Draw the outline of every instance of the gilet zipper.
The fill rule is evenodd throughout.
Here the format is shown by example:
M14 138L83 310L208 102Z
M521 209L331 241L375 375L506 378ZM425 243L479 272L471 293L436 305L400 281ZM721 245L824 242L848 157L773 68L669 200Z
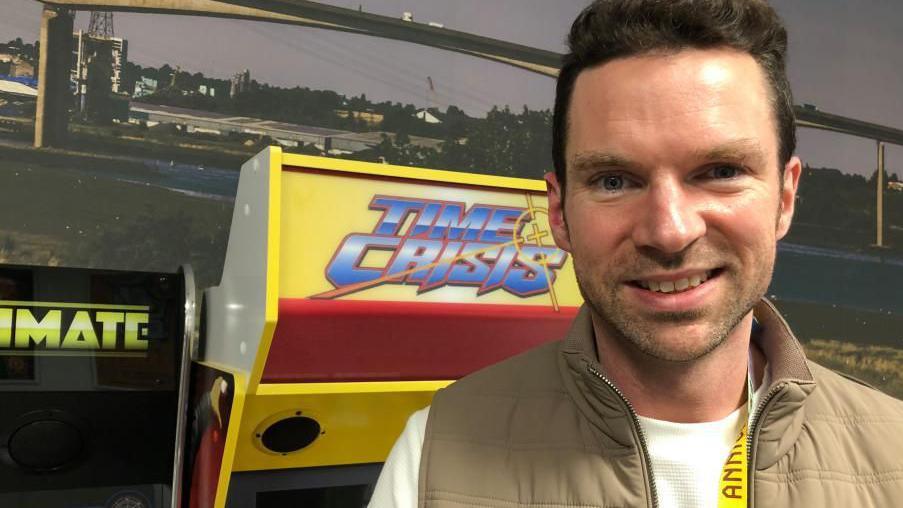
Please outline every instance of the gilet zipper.
M759 403L751 420L749 430L747 433L747 480L748 491L747 500L747 506L751 507L753 503L754 492L753 477L755 469L754 465L755 453L754 447L758 440L758 434L759 430L758 423L767 406L775 395L784 388L786 383L778 383L770 389Z
M631 403L615 385L591 365L587 365L588 371L601 380L615 392L623 402L627 408L639 437L641 452L642 457L647 469L651 493L652 507L658 508L658 496L650 458L647 446L645 432Z

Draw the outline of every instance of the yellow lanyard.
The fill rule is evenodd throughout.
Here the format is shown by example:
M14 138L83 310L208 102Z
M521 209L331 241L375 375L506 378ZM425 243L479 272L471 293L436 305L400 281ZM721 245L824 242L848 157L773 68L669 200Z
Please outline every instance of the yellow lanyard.
M744 425L739 435L722 470L720 482L718 508L747 508L747 485L748 481L747 468L747 424Z
M747 435L749 420L752 414L752 396L754 392L752 378L752 364L749 365L747 380L747 421L743 426L737 438L723 467L719 485L718 508L746 508L748 496L748 474L747 451L748 444Z

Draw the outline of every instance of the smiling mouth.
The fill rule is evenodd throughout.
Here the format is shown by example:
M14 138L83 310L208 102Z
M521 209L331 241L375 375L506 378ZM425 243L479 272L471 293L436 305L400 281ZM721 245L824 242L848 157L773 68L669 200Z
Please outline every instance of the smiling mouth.
M697 287L709 280L719 275L723 270L720 268L699 273L686 278L669 281L644 280L642 279L630 281L629 284L652 292L670 294L688 291Z

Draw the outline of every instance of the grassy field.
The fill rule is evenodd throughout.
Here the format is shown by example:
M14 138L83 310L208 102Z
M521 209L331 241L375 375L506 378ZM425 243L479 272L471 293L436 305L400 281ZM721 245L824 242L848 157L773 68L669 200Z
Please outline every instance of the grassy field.
M266 145L258 143L243 143L214 136L197 135L175 132L166 126L156 129L149 129L126 123L104 126L70 122L67 139L62 145L52 149L35 150L21 156L28 158L38 158L60 153L75 157L86 154L99 159L121 156L150 159L173 160L188 164L200 164L225 168L237 168ZM32 145L34 124L33 119L17 117L0 117L0 136L4 139Z
M835 370L843 372L865 381L886 393L899 399L903 400L903 349L891 347L863 345L835 340L816 339L804 342L804 346L809 359Z
M192 263L203 287L217 283L223 262L233 201L192 196L149 185L118 181L112 176L135 176L145 170L141 164L86 157L70 159L70 164L92 168L92 175L72 171L64 164L33 151L2 148L0 152L0 201L3 212L0 216L0 263L11 263L157 271L174 271L181 263Z

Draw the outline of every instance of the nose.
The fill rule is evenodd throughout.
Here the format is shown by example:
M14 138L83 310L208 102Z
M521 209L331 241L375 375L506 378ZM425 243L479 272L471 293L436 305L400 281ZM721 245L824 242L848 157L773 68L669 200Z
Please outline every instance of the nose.
M633 241L638 248L645 247L669 254L679 253L683 251L706 233L706 223L699 205L681 184L681 182L669 180L651 183L647 189L644 201L638 209L635 227L633 231Z

